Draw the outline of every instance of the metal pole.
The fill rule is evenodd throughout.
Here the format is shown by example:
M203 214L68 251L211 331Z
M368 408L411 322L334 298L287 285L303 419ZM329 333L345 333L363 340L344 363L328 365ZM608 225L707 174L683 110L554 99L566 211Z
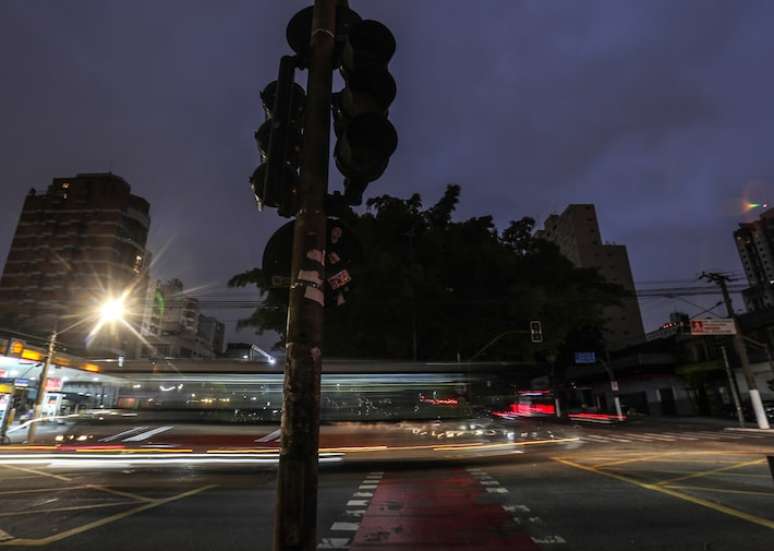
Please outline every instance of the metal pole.
M742 407L735 380L728 360L726 348L725 346L720 346L724 364L729 383L729 390L732 395L736 410L740 426L742 429L745 425L745 422Z
M734 312L730 295L727 286L727 282L724 276L717 274L712 274L717 276L713 280L720 286L727 312L727 314L734 322L736 332L734 336L734 346L742 367L750 396L751 403L759 429L768 429L770 428L753 373L750 367L749 359L743 337L741 325L737 317Z
M601 362L605 369L608 375L612 393L617 416L619 421L623 421L623 414L620 399L618 392L619 387L613 371L610 367L607 361L603 360Z
M324 208L328 174L332 77L334 61L336 0L316 0L314 8L304 128L304 140L299 195L300 203L294 229L290 297L288 316L280 454L274 527L274 551L314 551L317 545L316 531L321 357L324 299L322 284L324 277L324 253L326 245L326 216Z
M36 398L34 406L32 419L28 428L27 441L32 443L35 438L39 421L42 416L42 410L46 387L47 387L48 372L53 358L57 337L57 332L55 329L51 334L49 339L47 355L41 373L39 380Z

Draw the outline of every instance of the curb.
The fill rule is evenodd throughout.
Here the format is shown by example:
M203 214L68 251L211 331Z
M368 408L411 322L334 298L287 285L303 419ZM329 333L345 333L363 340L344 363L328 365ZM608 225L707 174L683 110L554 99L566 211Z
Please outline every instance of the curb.
M751 432L770 434L774 435L774 429L767 429L751 428L731 427L727 427L722 430L728 431Z

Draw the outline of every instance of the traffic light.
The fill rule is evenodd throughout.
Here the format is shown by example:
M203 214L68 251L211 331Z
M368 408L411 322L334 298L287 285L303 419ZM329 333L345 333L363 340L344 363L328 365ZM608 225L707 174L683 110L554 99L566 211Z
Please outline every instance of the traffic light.
M278 80L268 84L260 94L267 120L254 134L262 162L250 179L259 209L266 207L277 208L280 215L284 217L293 217L297 209L298 169L301 161L302 136L301 131L305 101L305 93L302 87L294 82L296 59L291 56L284 56L281 60Z
M396 84L387 67L395 51L396 45L394 37L386 26L374 20L363 20L350 25L340 56L341 74L345 82L345 88L333 96L334 129L338 138L334 152L337 167L344 177L345 197L350 205L362 204L362 195L369 183L379 178L386 170L390 157L396 149L398 140L397 133L387 117L389 107L396 95Z
M532 343L543 343L542 323L539 321L530 321L530 338Z

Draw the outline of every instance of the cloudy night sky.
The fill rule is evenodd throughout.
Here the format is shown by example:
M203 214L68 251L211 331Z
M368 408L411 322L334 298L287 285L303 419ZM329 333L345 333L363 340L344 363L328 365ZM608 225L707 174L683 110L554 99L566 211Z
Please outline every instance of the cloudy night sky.
M398 83L398 96L390 112L401 141L385 176L369 188L368 195L421 193L428 204L435 201L449 182L464 188L458 217L492 214L500 227L525 215L541 220L572 202L596 203L604 240L627 245L635 279L643 286L685 284L703 270L741 271L731 233L742 218L741 200L774 200L773 115L774 1L675 1L353 0L351 6L364 17L380 20L395 32L399 48L390 67ZM285 40L285 24L310 0L251 0L209 1L3 0L0 4L0 158L3 175L0 208L0 262L6 257L24 197L30 188L44 189L54 177L110 170L128 180L134 192L150 200L152 220L150 248L160 257L152 272L155 278L181 277L188 287L205 286L202 294L226 296L225 283L232 274L259 264L265 240L284 222L272 211L257 213L247 180L259 161L252 134L263 119L257 92L276 76L279 56L290 52ZM645 329L652 329L675 307L695 314L698 309L676 299L642 300ZM332 171L331 189L338 189L341 178ZM230 322L240 316L236 310L221 315ZM714 304L716 296L691 301Z

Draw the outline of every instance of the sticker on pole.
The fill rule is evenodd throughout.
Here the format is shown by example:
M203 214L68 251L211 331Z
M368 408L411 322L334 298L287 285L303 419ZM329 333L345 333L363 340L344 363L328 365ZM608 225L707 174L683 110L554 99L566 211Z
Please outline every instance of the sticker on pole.
M733 319L708 319L706 320L691 320L691 335L735 335L736 331L735 324Z

